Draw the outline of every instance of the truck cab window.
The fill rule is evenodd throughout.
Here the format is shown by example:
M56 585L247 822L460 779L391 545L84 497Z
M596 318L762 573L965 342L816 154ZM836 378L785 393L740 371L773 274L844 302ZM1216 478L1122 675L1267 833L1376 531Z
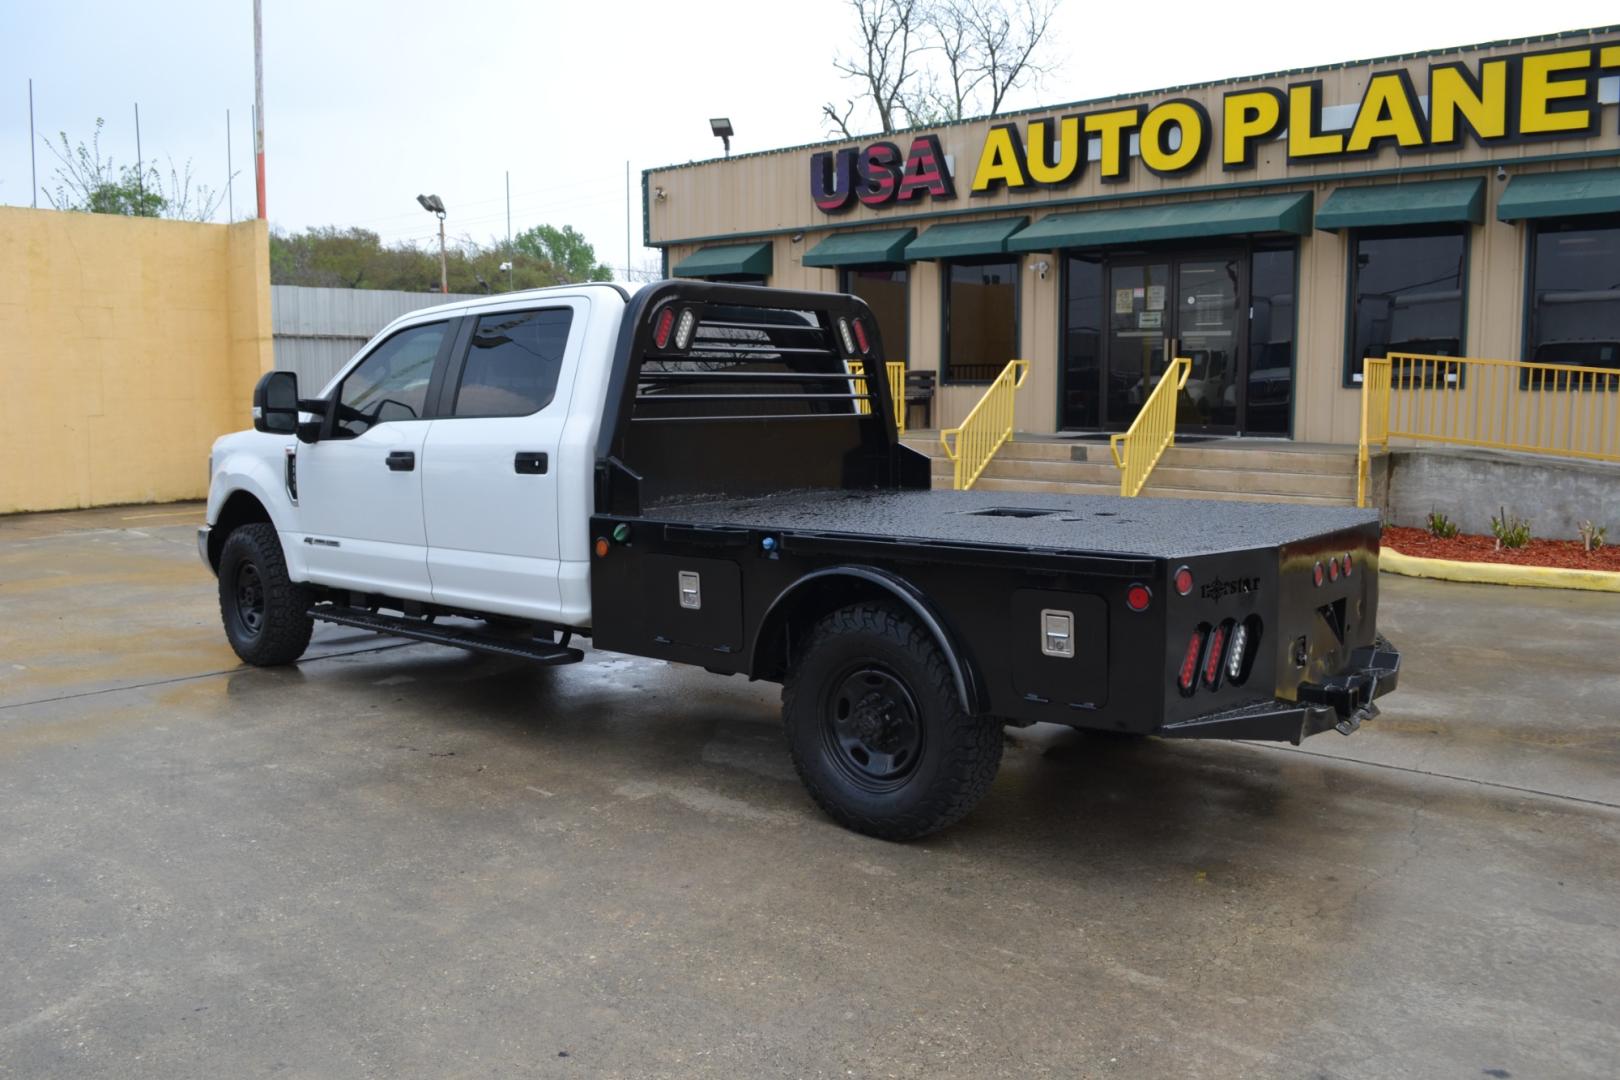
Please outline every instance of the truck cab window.
M434 364L444 340L446 324L437 323L406 329L390 337L369 354L344 380L337 395L339 405L333 431L334 437L353 438L379 423L422 418Z
M552 401L573 318L571 308L549 309L502 313L480 317L473 336L452 413L458 417L524 416L537 412Z

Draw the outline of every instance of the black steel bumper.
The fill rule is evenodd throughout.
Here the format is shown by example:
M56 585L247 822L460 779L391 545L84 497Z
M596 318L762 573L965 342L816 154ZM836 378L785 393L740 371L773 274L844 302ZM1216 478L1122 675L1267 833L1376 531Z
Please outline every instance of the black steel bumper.
M1334 728L1346 736L1357 730L1362 722L1379 714L1373 700L1397 688L1401 658L1395 648L1380 635L1373 644L1353 651L1348 670L1317 683L1301 683L1296 702L1276 701L1247 706L1161 727L1155 734L1167 737L1285 741L1298 745L1303 738Z

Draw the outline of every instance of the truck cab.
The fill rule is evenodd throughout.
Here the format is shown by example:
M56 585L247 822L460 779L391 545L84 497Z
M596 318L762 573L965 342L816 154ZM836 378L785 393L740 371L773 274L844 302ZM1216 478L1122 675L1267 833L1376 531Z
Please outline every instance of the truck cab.
M427 309L398 319L373 338L316 396L332 408L293 423L291 433L242 432L222 437L213 448L208 520L217 526L202 535L203 554L216 568L224 536L214 536L219 521L234 522L256 502L279 533L292 580L427 604L570 627L590 626L588 509L611 356L629 294L617 286L596 284L543 290Z

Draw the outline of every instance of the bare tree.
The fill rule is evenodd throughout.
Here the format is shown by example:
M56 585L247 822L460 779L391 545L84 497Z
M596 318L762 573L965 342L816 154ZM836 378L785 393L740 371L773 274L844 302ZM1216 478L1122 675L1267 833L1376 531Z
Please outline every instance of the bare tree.
M212 221L225 196L225 191L199 183L194 184L192 172L192 162L188 159L182 172L175 164L171 156L169 160L170 170L170 180L161 216L179 220L202 222ZM229 179L233 179L240 173L232 173Z
M1050 22L1060 0L849 0L859 19L860 47L856 54L835 59L836 70L860 83L860 93L840 106L828 102L821 110L830 132L852 138L851 120L862 103L871 104L884 134L895 131L897 117L912 125L958 120L977 113L997 115L1012 92L1038 81L1052 69L1044 58L1050 38Z
M626 268L624 280L637 283L650 283L663 279L664 275L661 256L643 255L636 266Z
M926 122L936 120L961 120L968 112L975 93L986 77L979 53L977 12L974 5L957 0L943 0L930 6L929 19L936 43L934 47L944 68L943 75L929 74L926 97L915 103L914 113L929 114Z
M1047 35L1057 0L1021 0L1011 8L999 2L974 5L963 0L945 0L952 8L965 9L969 16L968 54L974 61L973 72L978 73L989 97L988 115L997 115L1010 92L1044 76L1050 69L1038 59L1038 52Z
M919 51L926 46L923 29L924 0L848 0L859 21L859 41L855 53L836 58L833 66L845 76L861 83L861 97L869 101L877 115L880 130L887 135L896 130L895 114L906 112L906 99L919 68ZM822 112L831 127L846 136L852 135L848 123L855 110L856 102L850 99L842 111L833 103L824 104Z

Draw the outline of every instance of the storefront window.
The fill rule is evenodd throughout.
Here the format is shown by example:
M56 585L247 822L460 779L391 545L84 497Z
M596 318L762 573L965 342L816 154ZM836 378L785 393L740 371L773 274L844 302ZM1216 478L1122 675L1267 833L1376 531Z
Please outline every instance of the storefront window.
M1249 356L1244 431L1250 434L1288 436L1291 429L1294 352L1296 255L1292 247L1280 250L1256 250L1252 256L1250 276L1250 299Z
M1095 428L1101 424L1099 391L1103 313L1103 277L1101 261L1095 257L1072 256L1066 259L1063 353L1063 397L1061 422L1064 427Z
M1357 233L1353 246L1350 295L1350 347L1346 368L1346 385L1359 385L1364 359L1399 352L1452 356L1462 354L1466 240L1461 230L1440 233L1391 235L1374 233Z
M860 298L868 304L878 325L886 361L909 361L908 272L905 266L853 268L845 271L843 290Z
M944 320L945 339L943 381L948 382L989 382L1017 355L1017 261L1005 261L945 264L946 290Z
M1532 294L1528 357L1532 362L1587 366L1620 370L1620 219L1587 219L1538 226L1534 239L1531 272Z

